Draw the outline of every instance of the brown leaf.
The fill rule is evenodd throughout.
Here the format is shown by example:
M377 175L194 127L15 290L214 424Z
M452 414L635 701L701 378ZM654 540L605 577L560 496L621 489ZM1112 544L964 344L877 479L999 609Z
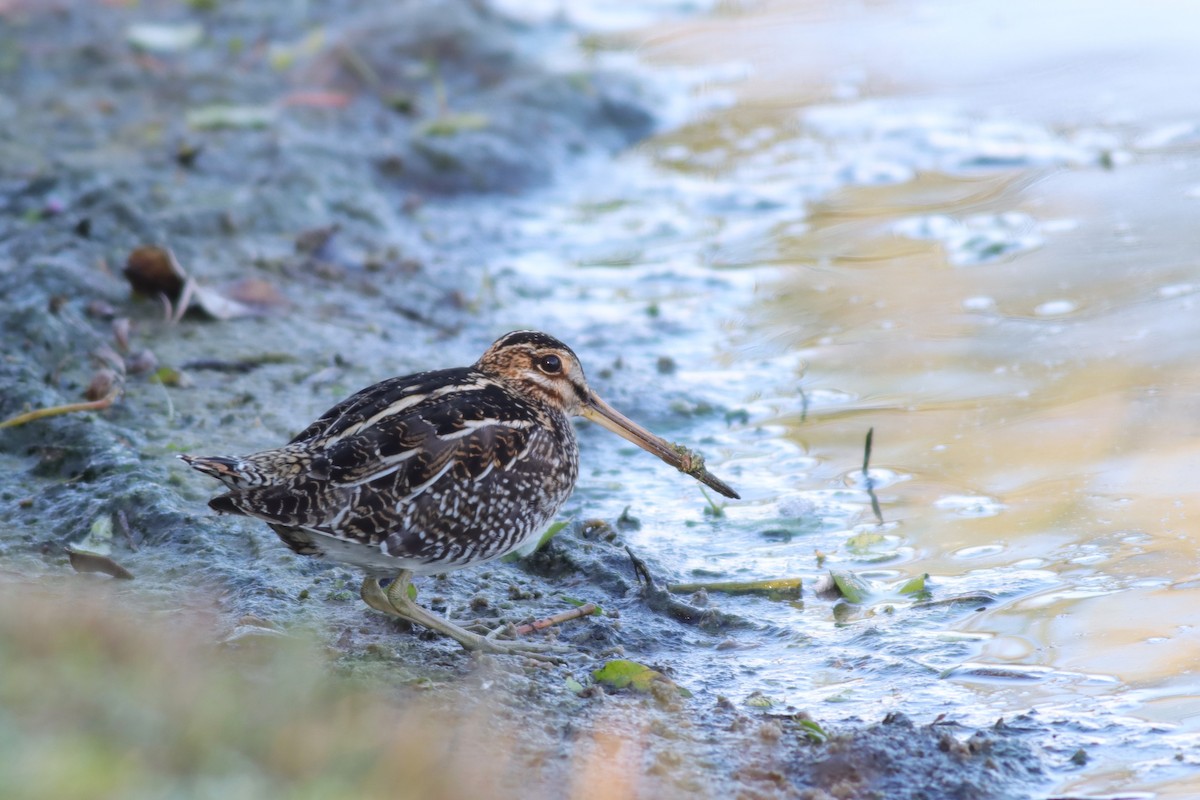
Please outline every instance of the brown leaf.
M158 363L157 358L151 350L147 349L142 349L132 354L126 360L126 369L129 374L140 374L152 371L158 368Z
M310 229L302 232L297 236L294 244L296 252L304 254L315 254L324 250L334 236L340 231L340 226L336 224Z
M129 348L129 342L131 330L131 320L127 317L119 317L112 320L112 327L115 340L119 350L123 352L127 352Z
M118 376L115 371L107 368L99 368L93 375L85 392L85 397L91 401L97 401L108 396L112 391L118 380Z
M112 319L117 314L116 310L112 305L101 299L93 299L87 303L85 310L87 314L91 317L99 319Z
M255 316L264 316L287 304L286 299L269 283L261 279L249 278L233 282L218 289L196 285L194 292L194 303L211 317L220 320L227 320Z
M68 547L66 551L71 565L78 573L101 573L117 579L130 580L134 578L133 574L109 557L86 551L72 549Z
M135 248L129 255L123 273L136 292L152 297L162 294L173 302L177 300L187 280L187 275L170 250L157 246L148 245Z
M228 298L257 310L261 314L269 313L273 310L287 306L288 302L281 292L271 283L261 278L246 278L221 286L221 293Z

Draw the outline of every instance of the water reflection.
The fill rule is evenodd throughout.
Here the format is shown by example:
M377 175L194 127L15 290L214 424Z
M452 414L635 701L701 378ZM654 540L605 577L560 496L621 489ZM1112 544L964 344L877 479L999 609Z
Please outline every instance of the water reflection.
M577 500L592 515L616 517L636 483L641 527L634 544L684 580L804 577L802 604L713 595L712 602L755 621L760 629L736 634L720 649L696 636L694 661L674 664L683 683L722 694L764 692L829 718L918 709L980 724L1032 710L1061 730L1062 764L1086 741L1092 760L1060 792L1147 790L1186 796L1200 785L1173 756L1199 732L1200 572L1195 560L1195 455L1200 435L1200 281L1194 220L1200 204L1200 125L1193 121L1200 77L1196 11L1179 4L1060 3L1052 13L1031 2L834 4L793 0L720 10L637 34L637 46L652 60L700 69L702 99L725 105L657 138L613 169L564 191L559 211L522 220L519 272L529 303L508 299L514 328L533 314L583 351L611 357L588 367L600 393L652 428L697 443L746 499L713 512L692 490L645 459L624 458L615 442L583 432L591 463L620 466L583 478ZM832 569L861 578L864 601L850 605L815 591ZM862 471L864 436L876 431L870 474L884 522L876 520ZM903 594L898 587L927 573L931 600Z
M802 653L767 654L752 670L792 698L878 701L881 692L854 675L875 672L894 686L905 661L945 672L947 680L906 683L908 701L965 702L1010 715L1036 707L1080 722L1095 716L1110 731L1096 740L1111 747L1073 784L1078 792L1138 788L1183 796L1200 785L1174 775L1162 752L1172 746L1135 720L1179 725L1178 746L1194 747L1200 724L1200 682L1193 675L1200 648L1195 523L1200 510L1194 475L1200 420L1200 315L1196 314L1200 129L1194 120L1200 53L1180 31L1200 25L1191 6L1069 3L1049 13L1031 3L842 5L775 2L647 34L650 56L672 63L751 62L739 81L719 88L737 96L731 107L662 137L653 149L662 180L678 182L664 205L702 223L690 231L695 257L709 267L740 268L757 276L748 313L729 335L749 384L724 399L746 404L758 429L775 438L760 456L727 435L729 463L759 484L756 502L733 510L720 554L681 537L674 555L698 569L815 575L830 564L860 570L882 558L891 579L928 572L938 596L992 592L998 601L939 619L868 605L842 618L809 605L803 617L762 604L751 612L857 660L852 669ZM875 526L853 475L867 428L876 429L875 468L903 479L878 483L887 528L869 546L855 548L855 537ZM896 637L900 617L917 629L916 637ZM885 643L856 650L868 630ZM789 460L779 441L790 442L805 458Z

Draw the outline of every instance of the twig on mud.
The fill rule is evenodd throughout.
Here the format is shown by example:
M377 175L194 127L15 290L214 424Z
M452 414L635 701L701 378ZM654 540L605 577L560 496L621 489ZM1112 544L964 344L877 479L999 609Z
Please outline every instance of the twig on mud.
M586 603L580 606L531 623L518 626L514 629L514 633L522 635L546 628L556 624L591 615L596 611L597 607L595 603Z
M18 426L44 418L82 411L102 410L111 407L123 389L119 383L113 386L105 396L93 401L71 403L52 407L37 409L15 416L0 422L0 429Z
M740 627L747 624L746 620L734 615L725 613L713 608L701 608L679 600L664 588L659 587L653 579L646 564L626 546L626 550L637 578L643 585L642 594L647 606L654 611L665 614L681 622L698 627L709 632L716 632L735 627Z
M132 530L130 526L126 512L122 509L119 509L116 516L120 527L131 550L135 552L139 549Z
M634 555L630 547L626 546L626 551L633 567L635 576L639 582L647 585L649 589L654 590L656 587L653 579L644 561Z
M687 594L702 590L736 595L743 594L759 594L781 599L799 599L802 591L802 578L781 578L750 581L720 581L668 584L667 590L676 594Z

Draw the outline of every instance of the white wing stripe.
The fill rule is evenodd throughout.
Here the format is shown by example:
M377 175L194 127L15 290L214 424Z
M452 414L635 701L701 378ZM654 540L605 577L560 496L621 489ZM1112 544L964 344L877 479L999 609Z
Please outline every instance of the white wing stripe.
M447 460L446 464L427 480L412 489L409 494L397 500L395 504L395 509L398 514L402 507L421 494L437 481L455 465L456 461L452 458Z

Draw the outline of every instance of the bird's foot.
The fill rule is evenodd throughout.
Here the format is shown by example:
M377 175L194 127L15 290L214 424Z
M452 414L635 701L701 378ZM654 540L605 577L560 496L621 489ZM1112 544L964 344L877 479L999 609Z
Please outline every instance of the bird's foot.
M470 643L459 640L465 649L475 652L506 655L518 655L535 660L553 663L562 663L563 659L558 654L568 652L570 648L556 643L498 639L490 634ZM502 631L509 626L497 630Z
M469 651L505 655L521 655L532 659L556 662L561 660L553 653L570 651L568 647L552 643L511 640L497 638L514 632L513 625L501 626L483 635L468 630L436 615L418 605L408 596L409 574L403 572L385 589L379 585L378 579L369 576L364 580L360 592L363 599L369 606L388 615L401 618L452 638Z

